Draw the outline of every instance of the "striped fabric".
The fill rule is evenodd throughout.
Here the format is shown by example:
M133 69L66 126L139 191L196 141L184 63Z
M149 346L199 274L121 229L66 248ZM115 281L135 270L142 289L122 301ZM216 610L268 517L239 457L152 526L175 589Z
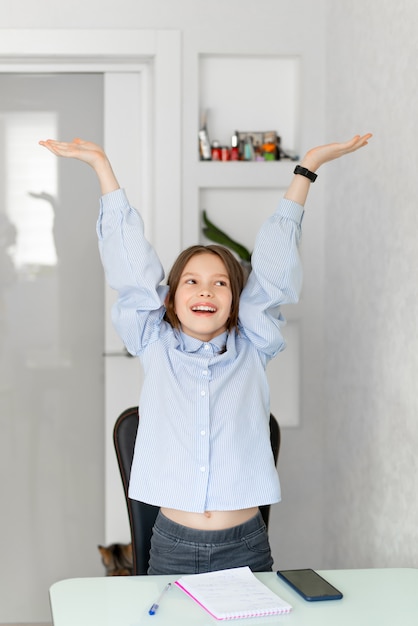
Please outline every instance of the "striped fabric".
M302 276L298 248L304 207L285 199L281 201L276 212L263 226L257 237L252 258L252 273L241 295L239 332L224 333L207 344L174 329L163 320L166 288L162 283L164 274L156 253L144 236L142 219L130 205L122 189L102 196L97 229L101 256L108 283L118 291L119 297L112 311L113 322L130 353L140 357L145 375L140 402L140 420L130 481L130 497L156 505L194 512L209 510L233 510L277 502L280 498L280 485L271 450L269 431L269 393L265 370L268 361L286 346L280 331L284 321L280 313L280 305L298 300Z

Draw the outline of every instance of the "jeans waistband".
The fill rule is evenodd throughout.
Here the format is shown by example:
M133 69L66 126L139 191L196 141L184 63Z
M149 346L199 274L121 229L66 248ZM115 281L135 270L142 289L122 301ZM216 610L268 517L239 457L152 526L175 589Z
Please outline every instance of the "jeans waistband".
M169 519L160 511L155 522L155 526L161 531L172 537L187 541L195 542L220 543L226 541L231 541L238 540L245 536L257 531L265 526L263 518L260 512L250 519L243 523L229 528L217 530L203 530L187 527L179 524Z

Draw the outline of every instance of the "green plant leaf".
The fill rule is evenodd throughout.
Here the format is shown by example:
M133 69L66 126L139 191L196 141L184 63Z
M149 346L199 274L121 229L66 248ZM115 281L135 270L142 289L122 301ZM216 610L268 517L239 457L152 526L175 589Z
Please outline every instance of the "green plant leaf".
M214 223L210 221L205 210L203 212L203 220L205 225L202 230L204 234L208 239L226 247L232 250L244 261L251 262L251 253L245 246L234 240L226 233L217 227Z

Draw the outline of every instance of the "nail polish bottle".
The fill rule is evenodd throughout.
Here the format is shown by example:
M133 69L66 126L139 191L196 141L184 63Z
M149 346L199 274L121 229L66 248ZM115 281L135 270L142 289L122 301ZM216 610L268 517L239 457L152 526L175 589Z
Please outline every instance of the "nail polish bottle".
M220 161L221 159L221 149L220 145L218 141L214 140L212 143L211 152L212 160L215 161Z
M228 146L222 146L221 149L221 160L224 161L229 161L230 159L230 150Z

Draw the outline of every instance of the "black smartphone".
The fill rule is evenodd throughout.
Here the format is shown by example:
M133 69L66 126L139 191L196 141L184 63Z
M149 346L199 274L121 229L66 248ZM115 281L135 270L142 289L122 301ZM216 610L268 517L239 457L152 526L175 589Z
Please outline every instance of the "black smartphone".
M277 571L278 577L287 583L307 601L316 601L341 599L343 594L315 571L311 569L295 569L293 570L281 570Z

